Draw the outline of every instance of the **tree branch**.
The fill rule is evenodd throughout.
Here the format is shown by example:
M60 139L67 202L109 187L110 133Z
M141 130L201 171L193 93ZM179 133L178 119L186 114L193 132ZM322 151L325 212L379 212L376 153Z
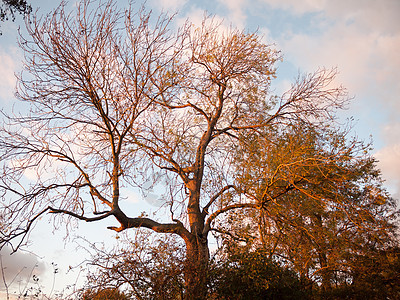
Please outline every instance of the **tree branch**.
M2 249L5 245L9 244L11 246L12 252L10 253L14 253L18 250L25 240L26 236L28 235L33 224L36 220L42 216L45 212L49 210L49 208L46 208L40 212L30 220L29 220L27 224L23 229L19 228L17 230L13 230L12 232L7 235L4 235L2 231L1 233L2 237L0 239L0 249ZM11 241L19 237L22 237L15 248L11 243Z
M131 228L147 228L159 233L174 233L186 240L189 238L190 233L183 225L179 220L175 223L160 223L153 220L149 218L140 217L132 218L127 217L121 212L114 213L116 219L120 222L121 226L120 227L110 226L106 228L113 230L117 232L120 232L126 229Z
M208 210L213 203L226 191L232 188L235 189L235 186L233 185L228 185L223 188L215 195L214 195L203 209L202 212L203 216L206 216L208 214Z
M242 208L252 208L257 209L261 207L258 204L254 203L237 203L235 204L229 205L218 210L211 214L206 221L203 232L205 235L209 232L211 228L211 224L213 220L217 218L219 215L231 210Z
M84 221L88 222L92 222L104 219L114 214L114 211L112 210L104 212L100 215L96 217L86 217L67 210L53 208L49 206L48 208L49 212L49 213L56 214L65 214ZM100 213L96 213L96 214L100 214Z

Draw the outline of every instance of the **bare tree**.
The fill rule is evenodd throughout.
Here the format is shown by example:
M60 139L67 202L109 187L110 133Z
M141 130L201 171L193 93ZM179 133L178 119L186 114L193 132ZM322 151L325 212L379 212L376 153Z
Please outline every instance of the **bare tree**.
M25 52L25 73L19 75L18 98L31 107L30 112L22 116L8 116L0 133L2 218L8 223L1 231L1 245L8 244L15 240L15 250L23 243L35 222L45 213L68 217L64 221L76 219L92 223L112 216L121 226L108 228L118 232L131 228L145 227L160 233L172 233L181 237L186 245L185 285L187 299L204 299L206 295L207 266L209 258L208 238L215 221L227 212L244 208L260 209L260 202L243 195L240 185L236 185L235 169L232 165L238 141L248 133L261 134L269 127L282 131L298 119L314 126L333 121L335 110L347 104L345 89L332 87L335 71L320 70L299 80L288 93L281 97L270 96L269 86L275 75L274 64L281 56L272 46L265 44L259 35L224 27L207 17L198 28L188 22L173 32L170 17L164 15L154 18L143 8L135 13L131 7L122 13L113 1L102 3L83 0L75 12L67 14L64 3L51 14L41 19L34 17L27 23L28 37L21 37L20 43ZM165 182L163 202L170 211L170 221L142 216L129 216L119 206L124 196L120 188L126 186L142 186L146 183ZM271 197L280 197L272 192Z

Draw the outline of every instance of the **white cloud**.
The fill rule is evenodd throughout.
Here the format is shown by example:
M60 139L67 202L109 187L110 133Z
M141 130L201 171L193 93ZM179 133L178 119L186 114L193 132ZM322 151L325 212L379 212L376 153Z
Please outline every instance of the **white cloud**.
M321 36L308 35L304 34L294 34L286 38L279 41L279 45L282 49L285 57L297 66L308 72L315 70L319 67L338 67L340 73L348 88L355 90L361 90L366 82L375 74L371 74L367 71L370 67L370 60L374 55L373 48L368 46L373 44L375 39L373 36L361 36L352 30L342 26L338 26L326 32Z
M399 53L400 45L400 32L396 35L392 35L378 36L375 40L375 46L372 61L370 62L373 78L376 82L376 84L379 88L379 95L376 95L384 106L388 105L387 109L391 118L400 121L399 117L400 111L400 87L399 83L400 73L400 57Z
M187 0L153 0L152 2L153 6L154 6L164 11L172 12L176 12L177 11L184 6L187 2Z
M377 32L395 33L400 30L400 24L398 16L400 9L400 1L396 0L383 0L379 1L373 0L354 0L350 1L346 0L338 0L334 1L324 1L324 12L328 18L334 19L340 19L345 21L358 27L366 32L379 31Z
M135 204L140 202L140 200L141 196L136 192L130 189L126 188L121 188L121 190L120 191L122 196L120 197L126 202Z
M227 18L227 20L235 26L239 28L243 28L245 27L246 15L243 9L245 5L245 1L243 0L217 0L227 8L229 12Z
M386 184L394 196L395 195L400 196L400 122L386 125L383 129L382 135L387 145L381 149L374 155L378 161L378 167L382 170L383 177L386 181Z
M25 158L18 159L18 158L13 159L8 162L11 169L24 169L23 174L26 179L31 182L44 181L54 178L61 178L65 179L65 174L60 173L61 167L65 167L66 163L59 160L55 158L47 157L44 160L39 157L30 156Z
M393 195L400 195L400 143L396 144L390 145L380 150L374 155L378 161L378 166L382 172L383 177L386 181L385 185L387 186Z
M208 15L207 11L206 11L195 6L192 6L188 12L183 16L181 16L177 19L178 25L183 25L187 20L192 24L193 24L198 27L201 26L202 22L203 21L205 16Z
M14 93L16 82L15 73L20 66L21 58L18 49L14 47L10 47L9 49L0 49L0 72L1 76L0 85L0 100L4 103L9 103L14 97Z
M281 9L295 15L300 15L308 13L322 13L327 17L334 20L340 19L350 23L354 23L358 24L369 31L373 30L396 31L399 29L400 25L398 14L400 10L400 1L396 0L382 0L378 1L374 0L337 0L333 1L327 0L259 0L259 2L267 4L274 9Z
M202 28L204 24L205 26L209 26L213 25L218 26L217 33L221 35L221 38L224 33L229 32L230 28L225 19L219 15L215 15L211 14L205 10L199 8L193 5L190 10L183 16L177 19L177 24L180 26L184 24L187 20L192 27L192 29Z
M289 11L295 14L303 14L309 12L313 12L317 11L322 10L325 5L327 1L325 0L305 0L301 1L297 0L260 0L260 1L269 5L274 9L281 9Z
M398 53L400 46L400 24L397 14L400 9L400 2L389 1L346 1L324 2L324 11L313 17L314 31L296 33L284 31L278 39L278 47L282 49L286 59L305 71L312 71L321 66L332 67L338 67L340 74L339 81L347 87L351 95L355 95L359 99L376 99L373 103L364 103L365 106L371 105L371 107L384 103L387 108L387 113L391 113L396 117L400 108L398 97L400 90L398 79L400 75L400 57ZM283 1L287 4L292 1ZM393 114L393 109L397 111Z

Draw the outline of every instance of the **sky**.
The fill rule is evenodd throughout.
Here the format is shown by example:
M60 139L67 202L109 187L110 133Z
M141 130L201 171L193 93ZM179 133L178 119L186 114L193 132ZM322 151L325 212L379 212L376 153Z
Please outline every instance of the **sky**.
M299 73L313 72L323 67L336 68L339 72L336 82L347 88L350 95L353 99L348 109L340 114L343 121L347 118L354 117L354 133L360 139L368 142L372 139L374 149L372 153L376 157L388 190L395 198L400 199L400 12L400 0L202 0L147 0L146 6L156 14L162 11L170 13L178 11L176 18L178 24L187 19L197 25L205 14L210 14L230 25L249 31L257 31L268 44L274 44L277 49L281 50L283 61L277 64L277 78L273 84L273 89L279 94L288 89ZM53 234L47 231L49 224L47 220L37 225L31 237L32 242L30 250L36 255L25 252L11 257L2 253L3 264L7 264L8 283L23 266L25 271L20 273L20 283L33 268L48 286L52 286L53 270L52 262L57 262L59 270L54 290L59 290L77 280L83 280L78 267L69 272L69 266L79 264L85 252L76 248L76 242L64 238L65 234L61 228ZM8 111L16 102L13 94L16 83L14 73L20 70L23 56L16 43L17 27L24 23L17 19L15 23L9 22L1 24L3 34L0 39L0 107ZM103 223L92 226L80 225L80 232L86 233L97 241L109 242L115 239L115 234L105 230ZM58 0L30 1L39 15L47 13L58 4ZM131 199L138 209L145 208L138 199ZM127 2L119 0L121 7ZM94 227L98 234L93 235ZM68 3L73 7L74 2ZM4 287L1 282L0 290Z

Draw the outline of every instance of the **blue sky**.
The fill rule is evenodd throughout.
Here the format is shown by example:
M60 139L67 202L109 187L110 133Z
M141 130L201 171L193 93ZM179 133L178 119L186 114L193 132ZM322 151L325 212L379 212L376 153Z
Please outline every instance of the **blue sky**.
M354 134L367 142L372 134L374 152L389 190L396 198L400 198L400 45L400 0L334 0L207 0L203 1L187 0L147 0L147 6L156 14L162 11L171 12L178 10L177 23L187 19L198 24L206 11L234 26L251 31L257 30L265 39L266 43L274 43L277 49L282 50L283 62L278 64L278 77L274 83L274 88L277 93L283 92L300 72L312 72L321 67L337 67L339 72L336 83L345 86L354 99L348 110L339 115L344 119L353 116L355 120ZM34 252L42 258L38 270L47 281L51 279L51 261L56 260L62 270L57 283L59 290L63 284L70 284L77 276L76 272L68 277L64 276L69 265L78 261L74 246L65 246L60 232L53 235L45 232L49 224L39 224L32 236ZM17 27L21 22L0 24L4 35L0 37L0 73L2 77L0 84L0 106L7 111L16 102L13 96L15 82L14 73L20 69L22 56L16 44ZM30 1L39 14L48 12L58 4L58 0ZM115 234L105 231L102 224L93 225L100 233L101 238L112 239ZM37 259L25 257L18 260L27 264ZM140 209L139 199L131 199L133 203ZM93 228L82 227L90 234ZM8 270L10 274L16 271L10 266ZM119 1L124 6L128 1ZM18 267L14 259L13 266Z

